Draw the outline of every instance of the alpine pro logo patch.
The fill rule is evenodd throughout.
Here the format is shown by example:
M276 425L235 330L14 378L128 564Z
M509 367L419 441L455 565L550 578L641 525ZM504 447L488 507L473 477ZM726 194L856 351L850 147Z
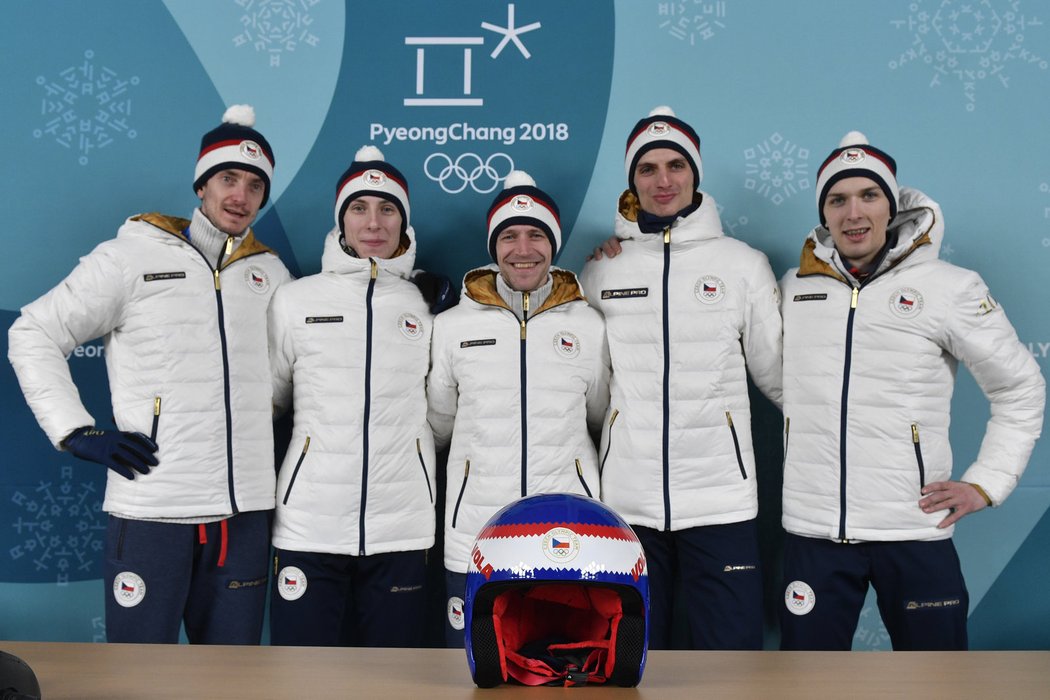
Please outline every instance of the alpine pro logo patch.
M143 282L150 282L177 279L186 279L186 272L161 272L159 273L147 273L143 275Z
M647 297L649 291L647 287L642 288L610 289L601 291L601 300L607 300L638 298L642 298Z

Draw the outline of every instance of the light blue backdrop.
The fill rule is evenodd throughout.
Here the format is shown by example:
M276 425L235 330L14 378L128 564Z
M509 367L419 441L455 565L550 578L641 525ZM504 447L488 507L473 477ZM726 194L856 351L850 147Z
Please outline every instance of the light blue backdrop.
M566 236L559 264L578 271L588 250L610 233L616 197L624 187L623 148L628 129L654 106L668 103L700 132L706 190L720 203L727 233L767 252L778 276L795 263L804 236L816 221L813 184L819 163L847 130L858 129L898 160L900 183L922 189L942 203L948 225L941 257L980 271L1046 373L1050 342L1049 290L1042 277L1050 257L1050 144L1044 127L1050 107L1050 10L1035 0L768 1L504 0L345 2L334 0L13 0L0 27L3 258L0 315L6 328L25 304L57 283L93 245L112 236L126 215L153 210L187 216L196 202L190 186L199 138L232 102L251 102L278 158L272 198L255 229L299 275L318 270L322 238L331 225L335 181L360 145L374 142L409 178L422 266L458 277L485 259L484 213L501 177L512 167L524 168L559 199ZM7 363L0 367L0 639L103 640L101 470L53 451L26 407ZM1050 574L1050 447L1042 442L1019 487L1004 507L964 519L955 536L971 592L971 641L974 648L1050 648L1050 603L1042 592ZM971 378L960 371L952 430L958 475L976 454L989 410ZM100 341L77 349L70 361L86 402L102 424L109 416ZM763 518L767 534L776 543L778 444L764 466ZM869 604L854 642L857 649L886 649L889 641ZM767 410L769 437L780 430Z

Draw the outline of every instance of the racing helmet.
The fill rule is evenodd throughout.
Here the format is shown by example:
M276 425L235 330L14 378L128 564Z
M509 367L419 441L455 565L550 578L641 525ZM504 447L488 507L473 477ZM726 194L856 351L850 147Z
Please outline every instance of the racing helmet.
M638 685L644 670L648 641L649 594L646 561L641 543L629 525L611 509L597 500L573 494L542 494L516 500L496 513L484 526L475 541L468 566L465 596L465 647L472 678L479 687L491 687L507 682L529 685L575 685L608 683L628 687Z

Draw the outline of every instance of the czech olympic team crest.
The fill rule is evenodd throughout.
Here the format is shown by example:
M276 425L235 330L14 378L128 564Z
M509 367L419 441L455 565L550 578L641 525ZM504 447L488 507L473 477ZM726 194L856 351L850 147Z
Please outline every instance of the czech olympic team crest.
M120 572L114 579L113 584L113 592L116 602L121 606L127 608L134 607L141 603L146 594L146 586L142 578L138 575L129 571Z
M574 358L578 356L580 352L580 342L577 336L567 331L560 331L554 334L553 342L556 352L561 356L568 358Z
M447 606L447 615L450 626L455 630L463 630L465 626L464 603L463 599L457 596L453 596L448 599Z
M846 164L858 164L866 158L866 154L863 149L855 148L851 148L844 151L840 156L840 161Z
M545 556L552 561L562 563L569 562L576 558L580 551L580 539L576 533L566 527L556 527L546 532L541 538L541 548Z
M378 188L383 186L387 180L386 176L382 171L375 169L371 169L366 172L363 177L364 183L371 188Z
M923 297L919 291L909 287L896 289L891 295L889 301L890 310L896 315L901 318L913 318L919 315L923 308L924 302Z
M525 212L530 211L533 207L533 199L527 195L519 195L514 198L511 206L514 211L521 212Z
M298 600L305 594L308 584L307 578L302 570L297 567L291 566L285 566L279 572L276 581L278 592L283 599L290 601Z
M726 292L725 283L718 277L711 275L705 275L698 280L694 288L694 293L697 299L703 304L710 305L720 302L724 297Z
M792 614L801 616L809 613L815 607L815 593L811 586L802 581L797 581L790 582L785 591L785 605Z
M411 340L416 340L422 337L424 328L422 322L418 317L411 313L402 313L398 319L398 326L401 333L407 338Z
M661 121L657 121L650 124L647 130L648 134L652 136L661 137L667 135L670 131L670 126L665 122Z
M244 274L245 281L250 289L257 294L264 294L270 289L270 280L265 270L259 266L251 265L246 270Z
M242 156L250 160L260 160L262 152L260 146L255 142L251 140L245 140L240 143L239 150Z

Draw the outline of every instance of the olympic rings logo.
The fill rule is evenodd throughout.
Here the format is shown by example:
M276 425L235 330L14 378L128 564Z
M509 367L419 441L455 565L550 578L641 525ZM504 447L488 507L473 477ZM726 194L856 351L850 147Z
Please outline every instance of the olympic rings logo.
M477 193L484 194L494 191L514 168L514 163L511 157L504 153L494 153L483 161L479 155L472 153L465 153L457 157L454 161L445 153L433 153L424 161L424 172L430 180L437 182L447 194L456 194L465 190L468 185ZM505 172L501 175L497 165L505 165Z

